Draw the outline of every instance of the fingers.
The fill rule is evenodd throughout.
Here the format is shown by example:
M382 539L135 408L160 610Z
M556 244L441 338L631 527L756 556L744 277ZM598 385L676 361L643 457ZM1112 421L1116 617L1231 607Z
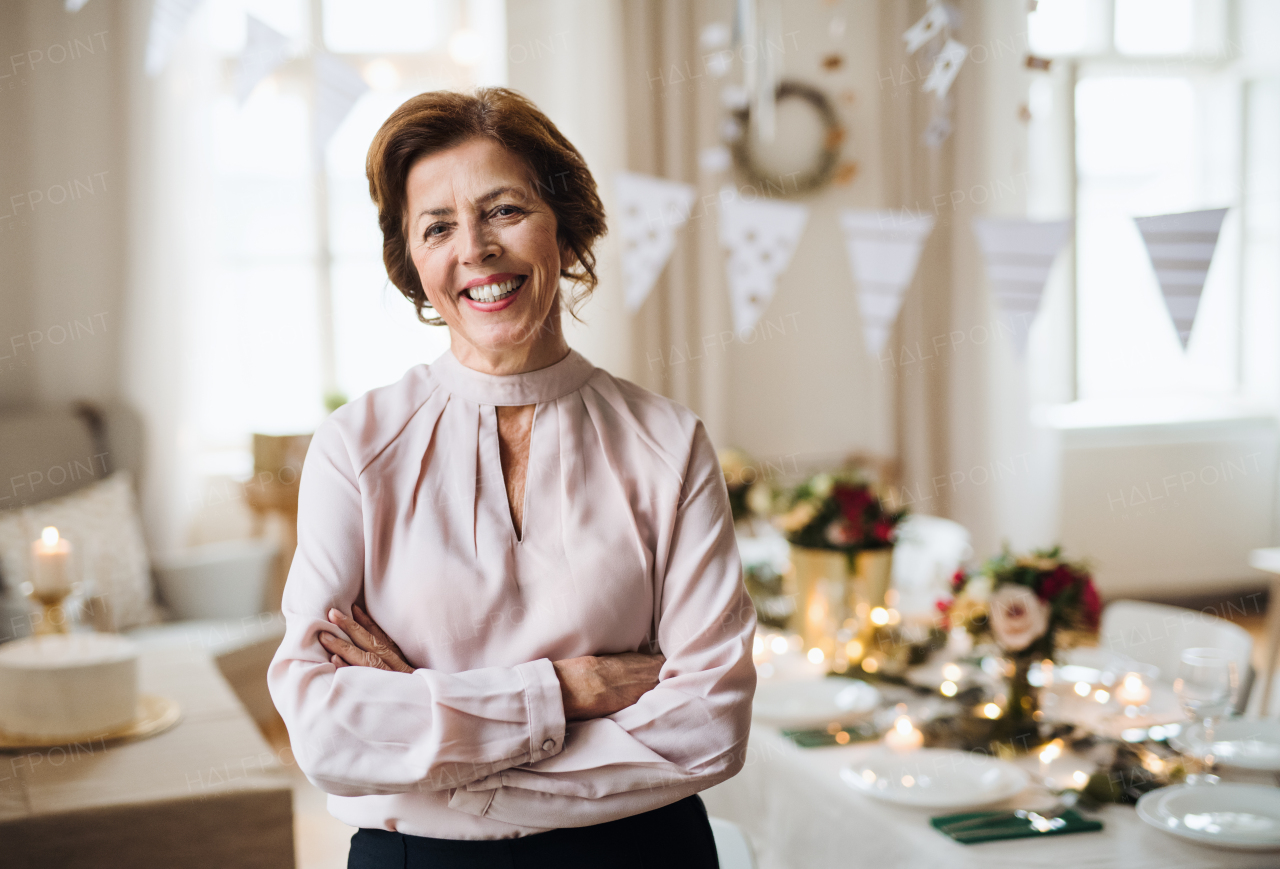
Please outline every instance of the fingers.
M329 621L344 631L355 644L339 638L330 638L346 646L337 652L348 664L373 667L398 672L413 672L413 668L408 665L398 647L387 638L385 634L367 614L357 608L353 610L364 616L370 626L377 630L377 636L363 625L335 608L331 608L328 614ZM331 646L326 644L326 650L335 651ZM326 635L321 634L322 645Z
M359 648L343 638L337 637L322 631L319 636L319 641L326 651L330 653L330 660L337 658L346 665L371 667L381 669L391 669L377 654Z
M369 632L380 645L394 652L397 657L403 659L403 654L396 643L390 639L377 623L359 606L353 604L352 612L355 619L365 630Z

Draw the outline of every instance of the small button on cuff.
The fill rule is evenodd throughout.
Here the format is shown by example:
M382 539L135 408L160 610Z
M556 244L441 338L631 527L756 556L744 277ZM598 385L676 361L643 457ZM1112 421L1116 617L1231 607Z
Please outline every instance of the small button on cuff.
M555 747L555 740L548 738L543 742L541 747L543 751L552 751Z

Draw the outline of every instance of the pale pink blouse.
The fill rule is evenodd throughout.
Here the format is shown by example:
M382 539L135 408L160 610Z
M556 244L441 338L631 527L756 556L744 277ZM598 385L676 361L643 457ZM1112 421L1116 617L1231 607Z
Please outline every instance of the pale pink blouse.
M488 839L598 823L658 808L729 778L743 765L755 679L751 653L755 616L743 586L726 491L715 451L700 421L690 410L611 375L573 351L555 366L519 375L493 376L465 368L450 353L339 409L316 432L302 470L297 548L282 602L288 630L269 670L269 690L287 725L297 763L311 781L329 793L330 813L350 825L442 838ZM626 651L660 651L667 657L657 686L630 707L603 719L566 723L553 660ZM403 650L413 674L331 665L318 632L341 633L325 619L330 606L347 612L362 593L369 613ZM534 404L522 537L513 529L500 462L495 407Z

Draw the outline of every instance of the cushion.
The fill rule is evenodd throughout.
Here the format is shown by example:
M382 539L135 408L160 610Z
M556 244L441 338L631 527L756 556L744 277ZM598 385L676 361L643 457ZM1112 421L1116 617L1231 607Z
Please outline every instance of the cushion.
M27 580L32 544L45 526L52 525L72 544L73 581L81 580L85 597L101 598L106 610L101 625L115 631L156 621L160 614L154 600L148 557L129 473L121 470L70 495L44 501L0 517L0 564L6 585L13 593Z

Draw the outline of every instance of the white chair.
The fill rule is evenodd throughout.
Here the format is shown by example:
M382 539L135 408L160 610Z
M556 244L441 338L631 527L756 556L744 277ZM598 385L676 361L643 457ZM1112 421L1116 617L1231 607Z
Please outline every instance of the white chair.
M1237 665L1240 683L1234 708L1239 711L1245 710L1253 679L1251 663L1252 639L1248 632L1238 625L1206 612L1161 604L1123 600L1108 604L1102 615L1100 630L1100 646L1159 669L1164 682L1176 679L1181 653L1186 649L1203 647L1220 649L1230 655Z
M720 818L712 817L708 819L713 832L718 855L720 869L755 869L756 863L752 849L743 831L736 824Z

